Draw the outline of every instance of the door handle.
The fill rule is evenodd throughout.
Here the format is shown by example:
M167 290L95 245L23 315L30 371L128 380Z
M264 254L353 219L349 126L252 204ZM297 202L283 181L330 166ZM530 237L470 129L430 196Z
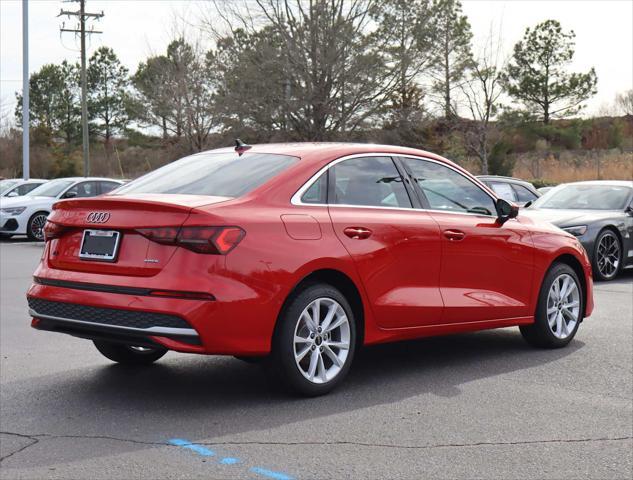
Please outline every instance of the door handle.
M465 237L465 233L459 230L444 230L444 235L448 240L453 241L460 241L464 239Z
M372 230L362 227L348 227L344 229L344 234L350 238L355 239L365 239L370 237L372 233Z

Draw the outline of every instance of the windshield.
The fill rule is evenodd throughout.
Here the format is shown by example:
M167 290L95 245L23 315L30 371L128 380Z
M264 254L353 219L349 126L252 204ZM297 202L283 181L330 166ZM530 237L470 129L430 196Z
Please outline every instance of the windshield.
M547 209L575 209L598 210L622 210L625 206L632 189L626 186L606 185L571 184L558 187L548 192L543 196L536 200L532 207Z
M57 180L53 180L42 185L34 189L30 192L25 195L33 197L37 196L50 197L56 197L63 191L68 187L74 183L74 180L59 179Z
M171 163L145 175L116 190L115 195L134 193L208 195L210 196L239 197L263 184L284 170L296 161L297 157L262 153L245 153L241 156L233 152L228 153L205 153L193 155Z
M18 183L18 181L16 180L4 180L0 181L0 194L2 194L6 192Z

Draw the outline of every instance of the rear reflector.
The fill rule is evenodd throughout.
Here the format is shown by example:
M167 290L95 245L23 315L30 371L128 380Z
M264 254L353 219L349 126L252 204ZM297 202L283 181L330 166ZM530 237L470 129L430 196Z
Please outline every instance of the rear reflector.
M148 295L153 296L168 298L177 298L182 299L201 300L212 301L216 298L211 294L203 292L187 292L179 291L157 290L152 290Z
M209 227L205 226L197 227L161 227L135 230L140 234L153 241L161 244L181 246L197 253L227 255L243 238L246 234L240 227Z

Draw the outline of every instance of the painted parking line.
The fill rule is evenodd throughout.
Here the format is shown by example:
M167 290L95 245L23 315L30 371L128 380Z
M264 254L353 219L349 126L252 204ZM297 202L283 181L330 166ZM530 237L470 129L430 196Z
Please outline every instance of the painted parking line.
M202 456L209 457L217 455L214 451L209 449L202 445L196 444L188 440L179 438L173 438L168 441L168 444L190 450ZM282 472L279 472L259 467L251 467L249 470L250 472L260 476L275 480L294 480L294 477ZM242 462L239 458L226 456L220 459L218 463L224 465L232 465L241 464Z
M249 470L252 472L265 477L277 480L294 480L293 478L283 473L273 471L257 467L254 467Z

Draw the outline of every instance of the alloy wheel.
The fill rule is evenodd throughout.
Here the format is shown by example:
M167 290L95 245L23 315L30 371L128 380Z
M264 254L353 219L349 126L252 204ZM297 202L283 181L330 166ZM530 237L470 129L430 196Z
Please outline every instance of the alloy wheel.
M596 265L602 277L609 279L615 276L618 271L620 262L620 248L619 241L612 232L606 232L600 239L596 252L597 257L596 261Z
M294 353L296 365L304 377L315 384L321 384L329 382L337 376L345 365L350 348L351 334L349 320L342 306L336 301L330 298L322 297L311 302L300 315L295 328L294 337Z
M549 290L547 301L547 315L549 326L554 336L560 339L564 339L573 333L578 321L580 313L580 294L577 283L571 275L564 273L556 277Z
M30 228L32 236L38 240L44 240L44 227L46 223L47 219L47 215L43 214L38 214L31 220L31 224Z

